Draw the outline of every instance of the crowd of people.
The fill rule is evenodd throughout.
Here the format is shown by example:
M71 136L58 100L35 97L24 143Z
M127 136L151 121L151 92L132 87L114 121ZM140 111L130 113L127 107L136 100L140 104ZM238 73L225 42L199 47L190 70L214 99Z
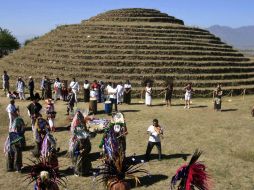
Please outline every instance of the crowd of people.
M120 82L118 84L109 82L107 84L101 81L97 82L95 79L91 84L88 80L84 81L83 87L81 87L74 77L69 85L57 78L53 81L44 76L40 84L41 94L34 92L35 88L35 84L32 76L30 76L28 85L30 102L27 106L27 113L31 120L31 127L34 140L34 148L32 151L33 156L41 161L32 168L41 167L41 171L37 173L33 170L31 175L35 181L35 187L39 189L46 185L51 187L52 190L58 190L58 187L50 178L54 172L55 179L61 177L58 170L59 166L57 154L60 149L53 134L58 130L54 121L57 114L53 100L56 101L60 100L67 101L67 114L73 113L73 118L71 118L69 146L69 154L72 160L73 173L78 176L90 175L91 169L91 161L88 156L91 150L90 133L87 127L87 122L95 119L90 117L91 113L85 114L78 110L74 111L74 105L79 103L78 94L83 88L83 102L89 102L89 110L95 115L95 111L91 102L100 103L109 101L114 110L111 120L100 119L96 119L95 123L103 124L104 133L99 147L103 149L104 157L104 164L110 167L121 159L121 164L125 164L126 136L128 132L124 117L122 113L118 112L118 105L124 103L131 104L131 93L132 87L129 80L124 84ZM13 171L22 172L23 161L22 160L22 152L26 149L25 128L25 123L20 116L20 108L15 105L15 99L26 100L25 93L26 84L20 76L16 84L17 93L10 93L9 77L6 71L4 71L3 80L3 90L7 92L7 97L10 98L10 102L6 109L9 119L9 128L4 150L6 155L7 171ZM163 128L159 123L159 119L153 119L152 125L148 127L147 132L149 136L144 160L150 161L150 153L155 145L158 150L158 160L162 160L162 153L161 140L163 137ZM151 83L148 82L145 88L145 103L148 107L152 105L152 96L153 92ZM169 83L163 91L165 94L166 105L171 107L171 100L173 92L173 84ZM222 92L221 87L219 84L215 92L214 90L215 108L217 110L221 109L221 102ZM189 108L190 104L191 96L194 91L189 83L184 89L186 90L185 97L185 108ZM46 104L44 110L39 100L44 100ZM54 98L53 97L51 86L53 86Z

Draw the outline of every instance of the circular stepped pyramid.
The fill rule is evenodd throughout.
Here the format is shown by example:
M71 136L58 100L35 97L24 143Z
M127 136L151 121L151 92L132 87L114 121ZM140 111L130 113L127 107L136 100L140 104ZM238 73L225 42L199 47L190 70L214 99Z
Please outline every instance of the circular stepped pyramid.
M216 37L205 30L197 28L184 26L183 21L153 9L122 9L105 12L80 23L82 24L66 25L60 26L12 54L0 60L1 70L7 70L12 77L12 82L19 76L26 76L33 75L35 79L39 81L44 74L52 78L58 76L62 79L70 80L74 76L80 81L87 79L92 80L96 79L106 81L122 81L127 79L131 80L134 90L139 91L143 88L141 85L143 81L149 78L154 81L154 89L159 94L164 87L164 81L169 79L174 80L175 92L176 97L183 94L183 88L187 82L192 82L198 96L211 96L211 90L215 87L217 83L221 83L224 89L229 91L233 90L235 94L239 94L245 89L249 92L254 91L254 63L230 46L222 42Z

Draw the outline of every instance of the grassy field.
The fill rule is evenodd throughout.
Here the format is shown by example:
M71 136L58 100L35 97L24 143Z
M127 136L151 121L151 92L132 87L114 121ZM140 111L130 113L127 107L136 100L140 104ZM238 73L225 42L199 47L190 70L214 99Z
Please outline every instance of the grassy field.
M140 100L133 100L133 106L122 105L118 108L125 113L129 134L127 138L127 155L130 156L135 153L138 157L142 158L145 152L148 138L146 130L151 123L153 118L158 118L161 125L164 126L165 134L162 143L162 149L164 156L163 160L152 159L149 163L145 163L143 167L148 170L152 174L150 178L146 176L140 178L142 183L137 189L168 190L170 180L177 168L189 160L192 153L197 147L204 152L200 159L205 162L212 180L212 189L219 190L224 189L238 189L249 190L254 189L254 118L251 117L250 111L253 104L254 96L246 96L244 101L242 97L224 97L222 106L223 108L222 112L217 112L213 111L212 99L193 99L193 103L190 110L183 109L183 100L177 99L173 99L173 106L170 108L164 106L162 100L157 99L153 101L154 106L150 107L138 103ZM71 164L70 158L65 157L68 145L69 132L63 126L68 124L65 114L66 106L61 100L56 103L57 116L56 123L60 130L54 133L58 141L58 145L61 149L59 158L60 170L67 175L67 190L99 189L103 189L102 184L93 183L93 177L77 177L73 176L68 168ZM7 173L5 167L5 160L3 152L1 150L0 171L0 189L11 190L32 189L32 185L27 186L27 182L23 182L25 174L12 173ZM0 119L0 142L2 146L7 134L8 118L5 109L9 101L1 95L0 100L0 108L2 112ZM92 149L93 159L92 164L95 169L102 161L96 160L99 151L98 146L102 135L97 135L92 141ZM25 108L30 102L17 100L16 103L20 108L22 116L29 125L30 122ZM26 132L27 144L31 150L33 144L33 140L31 131ZM31 157L30 150L23 153L23 163L32 163L27 159ZM87 108L87 105L82 102L78 104L78 108ZM109 116L103 114L97 114L100 118ZM103 110L103 105L99 105L99 110ZM152 153L158 153L155 148Z

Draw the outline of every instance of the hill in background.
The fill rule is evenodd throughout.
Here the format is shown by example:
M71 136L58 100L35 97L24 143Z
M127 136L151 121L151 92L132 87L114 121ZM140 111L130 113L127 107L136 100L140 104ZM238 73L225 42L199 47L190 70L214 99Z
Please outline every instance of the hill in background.
M221 38L222 41L231 45L238 49L253 49L254 52L254 26L245 26L237 28L233 28L226 26L215 25L208 28L206 29L209 31L213 34Z

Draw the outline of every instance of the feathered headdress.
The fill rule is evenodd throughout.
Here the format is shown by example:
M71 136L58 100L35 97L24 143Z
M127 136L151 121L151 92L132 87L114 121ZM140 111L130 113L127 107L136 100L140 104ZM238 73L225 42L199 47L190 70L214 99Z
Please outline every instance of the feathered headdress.
M206 169L206 166L200 162L197 161L202 153L201 151L196 150L193 155L189 163L182 166L177 170L175 175L172 177L171 184L171 188L172 190L175 186L178 180L181 180L179 184L177 189L180 190L193 190L194 188L195 187L200 190L208 190L209 188L208 182L209 178L209 177L205 169Z
M46 178L50 184L61 185L65 187L66 185L66 181L63 175L59 173L58 167L56 168L55 168L45 159L37 159L36 161L32 160L29 160L34 164L32 165L27 165L31 167L31 170L29 174L27 174L27 176L24 181L29 180L28 184L32 183L33 181L37 181L37 179L42 178L39 180L44 181Z
M132 160L132 162L127 160L122 154L119 154L119 158L118 156L115 160L111 160L109 161L104 163L101 170L95 175L100 176L101 174L101 176L98 180L99 182L103 182L103 181L107 183L111 180L120 181L125 180L123 179L129 178L134 179L136 183L136 185L140 184L140 182L137 176L134 175L137 173L144 173L148 175L149 175L148 171L144 169L141 168L142 164L133 162L135 159Z

